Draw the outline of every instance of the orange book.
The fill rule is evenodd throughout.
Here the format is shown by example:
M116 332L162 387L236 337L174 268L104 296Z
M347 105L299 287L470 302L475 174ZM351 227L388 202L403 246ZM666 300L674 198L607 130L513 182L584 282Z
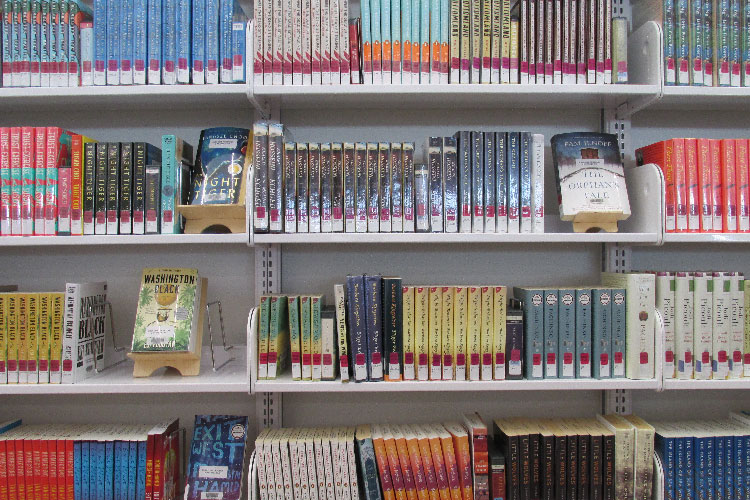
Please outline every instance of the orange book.
M699 186L697 139L684 139L685 150L687 206L687 232L700 232L700 209Z
M422 429L427 435L429 439L430 448L437 481L437 486L440 497L440 500L451 500L451 494L449 490L449 485L448 476L446 470L445 461L440 438L430 426L423 426Z
M672 139L674 160L675 191L676 193L675 199L676 207L676 232L686 232L688 228L687 221L688 217L687 184L687 172L685 156L685 139Z
M372 425L372 440L379 472L381 487L383 494L383 500L395 500L395 495L389 467L387 455L383 435L378 425Z
M418 500L430 500L425 473L425 469L420 454L419 442L418 435L411 426L405 425L400 427L404 435L412 470ZM428 448L429 443L427 442Z
M668 232L674 232L676 228L676 204L675 199L676 195L675 186L674 164L673 145L672 141L667 140L656 143L650 145L636 150L636 159L638 165L653 163L659 166L664 176L665 182L665 230Z
M379 426L383 436L385 448L390 469L392 482L396 500L407 500L404 481L395 440L389 426Z
M401 63L401 53L402 49L401 45L400 40L396 39L392 41L392 72L396 74L401 77L402 68ZM395 83L402 83L402 80L392 82Z
M403 40L403 47L402 83L411 83L412 61L412 44L411 40Z
M439 437L441 443L451 500L468 500L463 497L458 464L451 434L440 424L436 424L432 426L433 430Z
M733 139L722 139L720 142L722 193L723 232L728 233L733 233L737 232L737 209L736 184L735 143Z
M710 141L707 139L697 139L697 156L699 199L699 214L700 232L711 232L713 229L713 203L712 174L710 148Z
M461 493L463 500L473 500L473 476L471 450L469 440L469 435L465 428L460 424L456 422L449 422L442 425L450 435L452 439L456 458L459 483L461 488Z
M750 232L750 188L748 182L748 169L749 165L748 150L748 139L735 139L736 169L736 198L738 214L737 225L738 232Z
M391 42L389 38L390 34L383 32L382 51L382 70L384 82L389 84L392 83L391 77L392 69L392 47Z
M391 425L390 429L393 434L395 441L401 470L403 477L407 500L418 500L415 480L408 451L406 438L401 426Z
M412 54L411 58L412 70L412 84L420 84L420 71L422 71L421 62L421 54L422 50L419 42L419 38L418 34L411 34L414 38L412 45ZM426 64L429 71L429 59L427 59ZM429 48L427 52L429 55Z
M378 37L377 39L373 38L372 47L372 56L373 78L373 84L382 84L382 42Z
M722 195L723 191L722 186L721 161L721 141L713 139L709 140L710 148L711 167L712 177L712 197L713 209L712 213L713 219L713 232L723 232L723 222Z
M440 65L441 83L448 83L448 78L450 63L450 46L447 40L440 43Z
M442 500L439 491L436 472L434 464L432 460L432 453L429 439L423 428L417 424L410 427L417 437L421 461L423 465L429 500Z

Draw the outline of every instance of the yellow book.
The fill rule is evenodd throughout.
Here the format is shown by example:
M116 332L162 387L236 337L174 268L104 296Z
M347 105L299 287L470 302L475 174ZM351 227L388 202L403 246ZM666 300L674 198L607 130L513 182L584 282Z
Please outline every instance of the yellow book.
M7 336L8 322L8 295L6 294L0 293L0 384L7 384L8 380L8 340Z
M519 64L519 49L518 45L519 33L519 23L518 19L512 19L510 23L510 84L516 84L520 83Z
M19 349L20 345L19 322L18 316L19 310L19 294L10 294L6 295L8 307L7 325L8 339L7 355L8 359L8 383L19 383Z
M506 321L507 288L502 286L494 286L493 309L493 350L494 372L494 380L504 380L505 378Z
M52 293L41 293L39 296L39 322L38 333L39 337L38 346L38 383L50 383L49 371L50 337L52 321Z
M511 83L510 74L511 31L510 10L510 0L501 0L502 9L501 10L501 31L502 35L501 52L501 78L500 83Z
M469 380L480 380L481 333L481 288L474 286L469 286L467 290L467 348L468 352L467 367L469 374Z
M454 328L454 319L453 315L454 301L454 287L443 286L442 290L442 351L443 355L442 360L442 380L452 380L453 376Z
M35 293L31 293L26 296L28 301L27 310L27 378L28 383L39 384L38 366L39 350L39 294Z
M404 380L415 380L415 374L414 351L415 345L415 328L414 315L415 311L414 300L414 293L415 287L407 286L403 286L402 289L403 326L402 338L403 350L403 366Z
M63 334L64 298L64 293L51 293L51 305L52 309L51 316L50 347L50 352L49 356L50 362L50 366L49 370L50 376L50 383L61 383L61 373Z
M428 380L429 376L428 363L429 346L428 343L428 309L429 311L428 300L429 296L427 287L418 287L415 287L415 332L414 336L415 354L417 362L417 376L418 380Z
M18 356L18 383L23 384L28 383L28 365L29 359L28 350L29 344L28 340L29 328L28 322L29 322L28 312L29 302L29 294L22 293L17 295L18 299L17 320Z
M430 365L429 376L430 380L441 380L442 376L441 363L442 359L442 288L437 286L429 287L429 309L428 318L429 324L428 328L429 350L429 359Z
M467 300L468 296L466 287L454 287L454 352L455 380L462 381L466 380L467 331Z
M494 313L494 287L486 286L481 288L481 328L480 345L481 353L480 366L481 364L480 377L483 380L492 380L493 376L493 358L492 353L494 337L493 333L494 327L493 317Z

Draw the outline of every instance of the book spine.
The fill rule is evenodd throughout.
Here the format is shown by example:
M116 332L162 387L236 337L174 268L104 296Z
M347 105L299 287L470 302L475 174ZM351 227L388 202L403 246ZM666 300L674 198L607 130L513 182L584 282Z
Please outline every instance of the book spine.
M709 142L709 149L711 169L712 198L713 206L712 214L713 222L713 232L723 232L724 225L723 208L723 196L724 194L722 180L721 157L721 141L711 139Z
M354 365L353 373L355 382L359 382L367 380L368 376L368 349L366 325L366 318L364 281L362 276L349 276L347 279L347 293L348 299L347 303L351 348L351 354Z
M99 143L96 145L95 172L95 193L94 216L94 234L106 234L106 212L107 190L107 143Z
M330 38L331 46L330 50L331 60L331 82L334 84L340 84L342 71L341 66L342 53L339 23L341 19L340 11L341 7L339 0L332 0L330 4ZM348 67L347 69L347 77L348 75Z
M367 143L356 143L354 154L354 169L355 179L353 184L355 189L354 198L355 204L354 211L355 220L354 224L355 228L355 232L367 232L368 228L368 155Z
M449 82L453 84L461 83L461 0L450 0L450 7L449 11L450 17L450 65Z
M22 180L21 191L21 234L25 236L29 236L34 234L34 224L35 182L35 163L34 159L35 143L35 131L33 127L22 127L21 132L21 176Z
M745 280L744 287L744 310L745 314L744 333L744 376L750 376L750 285L749 280ZM747 462L748 466L750 466L750 462Z
M106 234L118 234L118 218L119 188L120 160L120 143L108 143L107 148L107 191L106 214Z
M320 143L308 143L308 155L309 159L308 164L309 175L308 186L309 202L308 200L309 231L317 233L321 232L321 168Z
M470 132L470 139L471 143L470 164L472 211L472 232L476 232L480 233L484 232L484 141L482 132Z
M161 166L157 165L147 166L145 172L145 225L144 229L146 234L155 234L160 233L160 218L161 202L160 198L161 188Z
M483 134L483 155L484 175L483 184L484 190L483 194L484 200L484 232L489 233L497 232L496 225L496 216L497 202L495 197L496 193L495 166L496 162L495 157L496 152L495 139L496 134L488 132Z
M710 141L707 139L697 139L696 147L697 151L698 191L698 196L699 228L700 232L713 232L713 219L712 215L713 199L712 176L712 170L710 154Z
M676 377L682 379L693 379L693 308L694 284L692 274L683 272L677 272L675 276L675 356L677 368Z
M85 144L90 141L79 135L72 135L71 142L72 183L71 202L71 234L76 235L80 235L84 234L83 227L83 211L85 180Z
M364 278L365 294L365 303L367 323L366 333L367 337L368 363L368 380L375 381L383 380L384 376L383 369L383 321L382 317L383 313L382 292L382 280L380 276L370 276L366 275Z
M219 29L219 52L221 64L220 67L220 83L232 83L232 21L234 2L231 0L221 0L219 4L220 8ZM274 32L274 63L279 65L274 66L274 78L282 78L283 47L282 43L283 39L283 25L282 2L278 0L274 0L274 26L279 27ZM284 83L279 80L279 84Z
M403 331L402 316L403 318L402 305L403 296L401 278L383 278L382 282L383 300L385 352L387 365L386 380L393 381L401 380L401 354L403 351L403 342L402 337Z
M415 228L416 232L428 232L430 229L430 208L429 177L429 169L427 165L416 165L414 173L414 194L415 200L414 204L415 218Z
M283 218L284 209L283 204L283 178L284 172L283 125L276 123L268 125L268 205L269 227L270 232L277 233L282 232L284 223Z
M0 234L6 236L12 234L11 219L11 199L12 183L11 168L10 139L11 133L9 127L0 127ZM34 227L43 234L43 223L41 227ZM41 194L45 194L42 189ZM44 206L42 202L41 209Z
M403 312L402 323L402 358L403 376L404 380L416 380L414 357L415 315L415 296L414 287L408 286L403 286L401 296Z
M308 205L309 199L308 195L309 191L308 187L309 179L308 180L309 167L308 145L304 143L298 143L296 155L297 175L296 207L297 209L297 232L308 232L309 228L309 220Z
M262 122L254 123L253 130L253 146L254 190L254 230L257 232L266 232L270 229L269 222L269 158L268 154L269 150L268 124ZM162 154L168 154L165 148ZM164 148L164 137L162 147Z
M283 185L284 189L283 202L283 206L284 220L283 224L284 232L293 233L297 231L297 211L296 198L297 194L296 190L297 186L297 152L295 143L284 142L283 165Z
M349 14L349 0L339 0L339 31L340 69L341 73L340 78L342 84L359 83L359 61L357 57L355 65L351 48L351 44L355 41L355 46L359 46L356 37L350 37ZM352 81L352 76L356 76L356 81Z
M300 298L297 296L290 296L288 299L288 315L290 342L290 352L292 380L302 380L302 360L300 310ZM341 292L343 294L343 286Z
M744 277L742 273L730 272L731 288L731 320L730 324L731 328L730 341L729 372L729 378L740 378L743 374L743 368L742 355L744 343Z
M264 77L264 32L263 28L264 16L264 2L260 1L253 4L253 47L254 51L253 58L253 85L262 85ZM205 29L210 13L207 9L206 0L200 0L193 5L196 9L198 4L203 4L204 12L199 14L194 11L193 38L193 52L194 62L193 69L194 75L192 79L196 80L196 70L198 70L198 83L205 83L205 67L197 68L196 62L204 66L206 62L206 48L208 35L203 38L204 44L203 52L204 61L196 61L196 49L199 54L201 49L194 46L197 41L195 30ZM295 27L299 30L293 38L295 46L300 49L295 51L295 56L301 56L301 3L296 1L293 16ZM301 59L294 62L299 65L299 75L300 79L296 84L301 84ZM202 15L203 21L200 25L196 22Z
M555 0L554 24L553 65L553 84L569 83L565 80L568 76L570 58L569 53L570 22L569 13L570 9L569 4L570 0Z
M391 232L392 228L391 213L392 215L392 168L390 162L390 147L389 143L378 143L378 163L377 167L379 180L379 190L378 194L379 200L379 228L380 232Z
M734 139L721 139L721 168L722 202L722 226L724 232L737 232L737 210L736 183L737 179L736 170L736 151Z
M543 321L544 343L543 362L544 378L558 378L559 325L559 303L558 290L543 290Z
M517 35L515 40L516 44L514 45L511 40L512 26L510 11L510 0L501 0L501 36L502 40L500 46L501 53L500 54L501 60L500 83L517 83L518 68L517 57L515 59L515 67L511 63L511 53L517 50ZM515 33L517 34L517 22Z
M458 195L458 208L460 212L458 227L460 232L472 232L472 190L471 183L472 179L471 166L471 157L472 159L470 132L464 131L455 133L454 137L457 141Z
M443 232L444 210L444 195L442 153L442 139L439 137L429 137L427 145L427 159L429 175L429 202L430 224L432 232Z
M391 0L380 0L380 7L381 42L381 54L382 84L391 84L392 80L392 42L391 19Z
M403 166L403 152L401 143L390 143L390 150L391 180L392 183L391 190L391 230L394 232L403 232L403 187L404 183Z
M415 308L414 319L414 349L417 379L420 380L429 380L429 343L428 332L429 324L428 320L429 310L429 300L428 302L429 293L427 287L418 286L414 288L414 302Z
M526 59L528 63L528 84L536 84L536 0L529 0L526 2L526 13L522 13L522 17L521 21L523 30L524 26L527 32L525 37Z
M301 376L302 380L312 380L313 373L312 344L312 298L309 296L300 296L300 318L301 332L300 339L301 361Z
M497 132L495 135L495 143L496 147L495 158L495 185L496 189L495 193L496 207L496 232L501 233L508 233L508 218L507 187L508 169L507 156L508 152L507 141L507 134L503 132Z
M503 55L503 31L504 27L503 23L504 19L503 14L503 0L491 0L490 45L490 64L491 68L490 77L490 83L496 84L500 83L504 83L501 79Z
M600 379L613 377L612 364L612 289L607 289L597 288L592 290L592 343L594 378Z
M220 67L220 36L219 25L220 7L219 0L206 0L205 9L205 84L218 84ZM258 31L263 30L255 36L262 37L262 42L257 47L263 51L263 69L260 78L267 79L263 83L270 84L272 75L271 58L272 45L271 40L271 31L265 31L271 28L266 23L270 24L272 16L271 1L260 1L262 11Z
M737 87L741 85L741 75L740 73L741 61L741 4L740 0L730 0L730 86Z
M429 51L430 55L429 76L429 83L434 84L442 83L441 70L441 18L449 13L441 14L441 0L430 0L429 5Z
M120 28L120 3L113 0L106 0L106 47L107 58L106 85L120 85L120 41L121 37Z
M530 233L532 229L532 161L531 157L532 153L531 134L527 132L520 132L520 147L519 151L520 163L520 233Z
M737 228L738 232L750 232L750 184L749 177L750 160L748 157L748 139L735 139L735 146L736 156L735 160L736 172L736 198L738 217Z
M127 85L133 84L133 67L134 13L134 4L133 0L123 0L120 7L119 32L120 36L119 42L120 44L119 50L120 56L120 84Z
M442 287L433 286L428 288L428 311L427 315L428 323L427 334L428 342L429 380L442 380Z
M453 380L454 376L454 339L455 335L454 328L454 307L455 293L453 287L444 286L441 290L442 295L441 328L442 370L442 380Z
M520 227L519 207L520 199L520 134L517 132L508 132L508 151L507 166L508 170L507 185L508 221L508 233L520 233Z
M47 127L47 134L45 200L45 235L57 235L58 209L58 167L65 159L63 155L64 149L60 147L63 140L63 135L60 129L52 127ZM11 148L13 148L13 129L11 129ZM11 161L13 161L13 149L11 149Z
M161 84L162 46L161 42L162 38L162 0L148 0L147 47L147 80L148 84Z
M367 232L379 232L380 185L379 152L377 143L367 143L366 150L366 189L367 211Z
M147 162L148 146L146 143L133 143L132 166L132 234L145 234L145 170Z
M34 87L41 87L41 70L40 66L41 62L40 53L41 23L41 0L34 0L30 2L28 15L29 37L30 85Z
M442 140L442 154L444 198L445 232L454 233L459 231L459 219L458 215L459 207L459 202L458 198L459 192L458 186L459 178L457 159L457 146L455 137L444 137Z
M133 143L122 143L120 152L119 195L119 234L133 234L132 210L133 206L134 166Z
M331 45L330 0L320 0L320 50L320 61L321 83L324 85L331 85Z
M148 46L147 39L148 17L148 0L134 0L133 9L133 51L132 55L133 67L133 84L145 85L147 80Z
M471 83L471 70L472 62L471 58L472 54L471 47L471 0L459 0L460 21L459 23L460 29L460 47L459 51L460 57L460 75L459 77L460 83Z
M686 232L688 228L687 170L684 139L673 139L671 141L673 148L673 155L675 196L676 218L676 232Z
M10 131L9 147L10 155L10 213L11 231L5 234L22 235L21 210L22 212L22 186L23 182L22 169L22 144L21 137L22 133L20 127L12 127Z
M577 362L576 371L576 378L592 378L591 364L592 344L591 320L592 316L592 302L590 289L576 289L576 312L575 316L576 332L576 358Z
M492 0L481 0L481 41L480 50L481 62L480 83L491 83L491 79L492 61L491 57L492 41Z
M469 380L480 380L481 370L481 313L482 309L481 292L482 288L471 286L467 288L467 342L466 340L468 358L466 363Z
M178 0L163 0L162 29L163 36L162 41L162 83L172 85L177 84L177 40L178 38L177 25Z
M536 289L518 289L513 293L520 297L523 302L524 320L524 344L525 356L524 361L526 366L526 370L525 374L527 379L540 379L544 377L544 364L543 360L544 354L545 335L544 326L544 291Z
M70 230L71 224L70 216L71 206L71 193L72 175L70 165L62 164L58 166L58 224L57 235L62 236L71 236Z
M463 381L467 380L467 372L466 367L468 346L467 348L468 302L468 293L466 287L454 287L454 296L453 300L454 308L453 328L454 336L454 347L453 356L455 367L455 380L459 381Z
M520 311L508 311L506 325L506 360L507 364L506 379L510 379L517 380L523 378L524 362L524 330L523 317Z
M403 193L403 228L404 232L415 232L415 174L413 158L414 152L414 143L403 143Z
M356 185L355 156L355 147L354 143L343 143L343 205L344 231L348 233L353 233L356 229Z
M531 170L531 232L536 233L544 233L544 136L540 134L531 134L530 154Z
M494 288L493 313L493 329L492 352L492 358L494 362L493 377L496 380L504 380L506 372L506 339L507 333L506 326L506 313L507 288L499 286L494 287Z
M430 40L430 10L431 0L420 0L419 18L420 34L420 53L419 57L420 63L419 67L420 73L419 79L421 84L427 84L431 83L430 74L430 65L431 61L430 52L431 47Z
M493 358L494 324L494 287L489 287L485 286L480 289L481 293L480 330L480 347L479 351L480 357L480 380L492 380L494 367Z
M371 14L372 59L372 71L373 75L372 84L382 84L383 82L383 38L381 29L382 23L382 11L381 2L385 0L370 0Z

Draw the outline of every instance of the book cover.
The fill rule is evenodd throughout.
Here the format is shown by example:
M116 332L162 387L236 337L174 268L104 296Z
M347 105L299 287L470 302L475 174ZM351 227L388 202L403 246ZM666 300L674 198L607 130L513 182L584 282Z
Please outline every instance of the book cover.
M197 152L191 204L235 204L244 199L246 171L250 131L246 129L229 127L216 127L201 131L201 136ZM279 146L280 136L274 123L270 124L269 129L267 157L269 162L268 183L270 222L271 230L278 229L281 222L279 205L281 202L280 189L283 172L280 167L283 151Z
M94 373L98 362L103 360L104 353L106 312L105 308L107 285L104 281L95 283L67 283L65 289L64 331L62 347L62 369L61 382L66 384L79 382Z

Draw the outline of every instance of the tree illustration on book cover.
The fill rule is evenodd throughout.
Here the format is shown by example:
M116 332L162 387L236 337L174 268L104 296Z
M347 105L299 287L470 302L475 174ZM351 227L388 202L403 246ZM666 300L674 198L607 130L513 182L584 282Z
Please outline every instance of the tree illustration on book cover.
M214 415L196 415L187 473L187 481L184 500L202 500L206 499L229 500L240 500L246 485L245 464L248 417L244 416Z
M199 284L198 269L145 268L138 300L138 306L135 323L132 348L132 352L157 351L188 351L194 346L190 345L192 331L197 313L196 306L196 295Z

